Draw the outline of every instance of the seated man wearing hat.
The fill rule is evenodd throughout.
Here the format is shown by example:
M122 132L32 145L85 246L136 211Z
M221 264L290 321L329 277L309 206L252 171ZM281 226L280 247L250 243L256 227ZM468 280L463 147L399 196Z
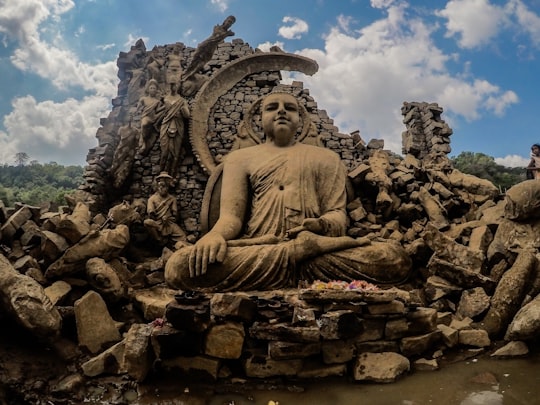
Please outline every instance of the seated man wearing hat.
M172 178L167 172L161 172L156 178L156 191L149 199L147 205L147 214L149 218L144 220L144 225L151 237L161 243L166 243L170 240L177 242L186 240L186 234L176 222L177 218L177 202L175 197L169 194L169 189Z

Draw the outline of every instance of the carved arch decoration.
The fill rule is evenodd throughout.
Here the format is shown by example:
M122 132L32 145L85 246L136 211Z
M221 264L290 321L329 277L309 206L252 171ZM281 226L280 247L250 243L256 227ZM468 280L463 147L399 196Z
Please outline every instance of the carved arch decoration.
M208 113L215 104L218 99L243 79L252 74L267 71L297 71L311 76L318 71L318 65L313 59L293 54L281 52L265 52L247 56L234 61L224 66L212 75L201 87L193 103L189 125L189 138L195 155L202 167L208 174L212 174L216 169L217 165L210 151L206 138L208 131Z

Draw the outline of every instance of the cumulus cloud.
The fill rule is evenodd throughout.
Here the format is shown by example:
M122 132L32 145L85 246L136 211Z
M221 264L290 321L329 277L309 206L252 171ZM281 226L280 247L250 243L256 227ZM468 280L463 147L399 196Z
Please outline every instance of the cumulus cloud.
M531 11L529 9L521 0L510 0L506 8L508 13L515 16L516 21L519 28L528 35L529 38L537 47L540 46L540 17Z
M34 159L46 161L53 160L75 164L83 164L82 148L95 146L95 135L100 119L110 107L110 99L116 95L118 79L115 61L93 64L84 63L71 51L55 44L62 42L57 35L54 43L49 43L41 39L40 34L44 24L58 21L61 15L70 10L74 5L72 0L21 0L3 4L0 19L0 32L4 33L6 41L14 41L15 49L10 58L13 65L22 71L37 75L47 80L59 89L76 88L84 90L88 96L80 100L70 98L63 101L38 101L32 96L24 96L12 100L12 112L3 118L5 130L0 132L0 160L11 163L14 153L26 152Z
M298 53L317 60L320 69L314 77L301 77L302 81L318 101L319 107L327 110L341 130L346 133L359 129L364 140L368 141L373 138L385 140L385 147L401 154L401 134L404 129L401 113L402 102L422 101L439 103L445 110L442 118L449 122L448 116L460 116L470 120L477 119L486 113L503 114L506 109L517 101L515 93L501 89L488 81L452 75L446 66L455 60L455 56L446 54L434 44L432 38L436 27L410 15L404 3L388 6L386 18L378 20L354 33L345 32L338 21L326 36L324 49L304 49Z
M446 20L447 37L459 36L458 43L462 48L474 48L486 44L498 34L500 28L508 23L507 16L503 7L490 4L488 0L451 0L446 5L444 9L436 12L437 16L445 18Z
M531 159L522 156L516 155L509 155L501 158L496 158L494 159L497 164L507 167L526 167Z
M307 33L309 29L308 23L301 19L294 17L289 16L285 16L282 21L283 22L290 25L285 25L279 28L278 34L284 38L289 39L297 39L301 38L302 34Z
M263 43L262 43L257 46L257 48L265 52L269 52L271 47L278 47L283 50L285 50L284 45L284 43L280 41L276 41L272 43L272 42L267 41Z
M67 164L82 164L83 157L81 151L95 146L96 123L99 122L100 117L105 116L110 107L109 98L98 96L91 96L78 100L71 98L59 103L51 101L38 102L31 96L24 96L13 101L13 111L4 118L6 132L0 131L0 162L12 162L16 152L25 152L33 159L43 162L55 161Z

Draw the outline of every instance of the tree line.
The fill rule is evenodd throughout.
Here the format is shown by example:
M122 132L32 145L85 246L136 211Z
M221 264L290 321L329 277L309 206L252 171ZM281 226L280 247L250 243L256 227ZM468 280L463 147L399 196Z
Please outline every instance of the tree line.
M27 164L20 154L16 154L16 165L0 165L0 198L6 206L10 207L19 202L37 206L49 202L61 205L66 205L65 195L76 190L83 181L83 176L84 168L81 166L64 166L53 162L42 164L36 161L31 161Z
M25 153L16 153L15 158L15 165L0 165L0 198L6 206L12 206L18 202L34 205L50 202L60 205L66 204L65 195L76 190L83 181L84 168L80 166L64 166L53 162L42 164L36 161L29 161L29 156ZM493 157L481 153L469 152L462 152L457 156L451 158L454 167L464 173L474 175L481 178L489 180L503 191L526 179L524 168L511 168L499 165L495 161Z

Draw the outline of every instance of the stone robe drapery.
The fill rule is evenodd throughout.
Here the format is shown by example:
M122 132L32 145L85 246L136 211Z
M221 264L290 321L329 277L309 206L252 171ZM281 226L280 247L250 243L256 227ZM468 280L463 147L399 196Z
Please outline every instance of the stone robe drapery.
M298 263L293 259L298 240L286 240L286 231L300 225L305 218L324 218L328 236L344 236L346 229L346 170L337 154L329 150L309 145L297 144L279 151L269 159L263 159L255 162L249 176L251 188L251 210L245 232L241 239L230 241L225 260L221 263L210 264L207 273L201 276L190 278L188 266L191 247L183 248L172 255L166 266L166 279L171 286L184 290L230 291L241 290L268 290L287 287L296 287L299 281L367 279L371 281L389 283L404 281L412 263L400 245L389 242L372 243L368 246L351 248L336 252L328 253ZM257 239L270 235L276 236L279 242L272 244L258 244ZM249 149L256 155L257 145ZM224 170L228 170L226 161Z

